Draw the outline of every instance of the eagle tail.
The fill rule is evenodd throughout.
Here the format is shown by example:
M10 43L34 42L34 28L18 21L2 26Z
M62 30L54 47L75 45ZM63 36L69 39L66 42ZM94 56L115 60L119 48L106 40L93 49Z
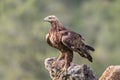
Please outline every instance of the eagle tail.
M91 62L93 62L92 57L91 55L87 53L86 56L87 54L87 59Z
M94 62L92 60L92 57L87 50L80 50L82 51L78 51L79 55L85 58L87 58L90 62Z
M94 51L96 50L92 47L88 45L85 45L85 48L88 50Z

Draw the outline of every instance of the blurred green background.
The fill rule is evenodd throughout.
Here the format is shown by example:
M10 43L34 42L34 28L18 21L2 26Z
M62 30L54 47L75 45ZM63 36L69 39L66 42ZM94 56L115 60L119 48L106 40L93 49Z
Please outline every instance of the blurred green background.
M45 41L45 36L48 32L51 24L43 22L43 18L49 15L53 14L57 16L64 25L65 26L81 34L85 39L87 44L88 44L92 46L97 50L94 52L90 54L93 56L93 63L91 63L87 60L82 58L76 54L75 54L74 58L74 62L78 64L82 64L84 63L91 67L97 77L99 78L103 71L110 65L119 65L120 63L120 0L47 0L49 1L43 0L0 0L0 80L50 80L50 78L47 71L44 67L44 59L48 57L56 57L58 56L58 52L57 50L50 47Z

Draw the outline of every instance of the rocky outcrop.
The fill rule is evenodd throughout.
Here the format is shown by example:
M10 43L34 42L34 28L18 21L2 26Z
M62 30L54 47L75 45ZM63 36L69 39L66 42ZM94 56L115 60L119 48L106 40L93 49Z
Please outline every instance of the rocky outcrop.
M101 80L120 80L120 66L109 66L104 72L100 78L98 79Z
M62 71L64 64L64 60L58 61L57 62L56 58L49 58L45 59L45 67L49 72L50 76L52 80L96 80L95 76L94 76L93 72L86 64L78 65L77 65L73 63L71 65L67 70L67 72L62 72Z

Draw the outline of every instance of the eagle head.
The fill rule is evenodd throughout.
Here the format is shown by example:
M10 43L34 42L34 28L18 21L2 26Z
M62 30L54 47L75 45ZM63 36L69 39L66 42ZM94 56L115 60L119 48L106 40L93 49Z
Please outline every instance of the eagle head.
M51 15L46 17L45 16L44 21L49 22L53 22L58 21L58 19L55 15Z

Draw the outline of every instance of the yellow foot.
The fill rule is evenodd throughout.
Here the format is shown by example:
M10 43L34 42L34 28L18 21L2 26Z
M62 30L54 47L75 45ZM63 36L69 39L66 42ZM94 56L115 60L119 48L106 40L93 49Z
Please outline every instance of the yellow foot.
M64 66L64 68L60 69L60 71L59 75L64 74L62 73L67 74L67 70Z

